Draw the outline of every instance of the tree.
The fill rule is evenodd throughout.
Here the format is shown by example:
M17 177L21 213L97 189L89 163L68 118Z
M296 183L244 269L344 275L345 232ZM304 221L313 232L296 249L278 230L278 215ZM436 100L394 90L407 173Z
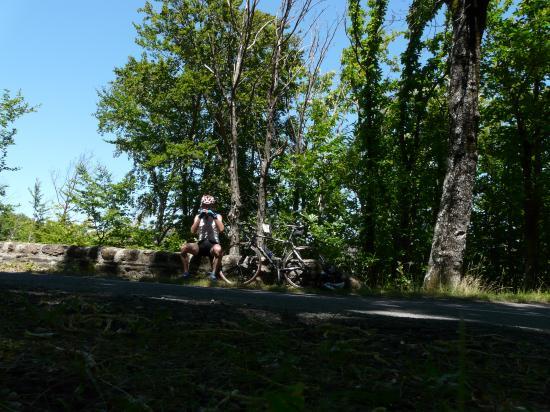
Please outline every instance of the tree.
M94 232L98 244L102 245L106 243L117 245L123 243L130 223L129 214L131 203L131 195L134 182L133 177L128 176L120 182L114 183L110 172L103 165L97 165L91 172L83 165L79 165L77 169L77 183L74 195L74 203L79 211L86 216L88 225Z
M230 180L231 206L227 217L230 224L230 254L239 254L240 231L242 202L239 178L239 124L240 118L237 106L240 102L239 93L242 87L242 79L245 72L248 55L258 39L261 33L270 22L268 19L260 28L255 28L256 8L259 0L244 0L244 10L240 10L240 2L236 3L230 0L227 2L228 8L225 12L229 17L225 22L219 18L224 14L213 13L208 16L207 23L217 30L208 34L210 54L204 63L213 75L227 113L229 124L230 137L227 141L229 150L229 161L228 168ZM227 43L223 40L225 34ZM220 55L226 59L219 59ZM222 27L226 29L224 34Z
M349 144L347 132L344 128L348 113L349 100L345 98L346 92L342 87L334 85L334 73L310 75L310 70L307 81L301 84L301 97L295 101L297 109L293 111L297 116L290 118L292 136L289 149L274 162L274 172L273 183L277 189L271 199L271 215L275 215L280 223L296 224L297 220L307 224L312 242L325 257L343 264L350 268L356 257L349 253L356 239L354 218L357 212L355 198L349 183Z
M68 228L72 221L72 215L76 208L74 202L74 198L77 182L78 184L78 171L83 168L87 168L91 160L91 155L82 154L68 165L65 171L65 176L61 179L61 174L59 170L51 171L50 175L56 198L53 208L59 224Z
M427 273L424 280L425 287L429 289L456 285L462 276L464 254L471 212L478 153L477 148L477 137L479 121L479 112L478 108L481 54L480 50L482 37L486 24L488 0L455 0L447 2L449 8L453 33L450 57L450 79L448 97L450 120L448 167L444 182L440 206L435 228Z
M208 153L213 151L213 145L203 113L204 88L191 72L182 72L173 58L167 59L157 53L149 57L145 54L140 60L130 57L125 67L115 69L116 79L99 93L100 99L96 116L99 121L99 130L103 133L114 133L116 137L110 142L116 145L117 152L127 154L133 162L133 170L140 187L138 220L143 221L151 217L156 246L161 245L168 233L172 230L182 226L190 226L201 184L201 176L211 159Z
M475 247L482 255L489 257L489 271L504 276L506 283L516 288L532 289L544 282L544 267L549 265L543 256L548 256L548 228L550 223L544 193L548 192L548 177L543 166L550 158L550 147L544 135L550 128L545 111L548 106L550 95L548 80L550 65L550 46L546 40L548 36L548 8L543 1L522 1L513 7L509 1L496 2L490 10L488 21L487 39L483 47L482 131L480 138L480 175L474 222L478 229ZM516 273L524 273L521 279Z
M31 200L30 203L32 207L33 211L33 218L35 225L37 229L41 227L44 223L46 219L46 214L48 209L46 204L43 199L43 193L41 187L41 181L37 178L35 182L34 186L32 190L29 188L28 190L31 196Z
M446 26L432 36L422 39L429 21L434 19L433 10L428 7L412 7L407 17L408 29L404 35L408 41L407 46L401 57L401 77L396 83L396 95L388 109L395 137L395 172L393 186L396 190L396 222L392 229L394 241L393 249L394 265L403 267L398 271L403 272L405 265L412 276L423 277L422 268L426 262L422 258L425 253L425 233L426 221L431 226L431 214L423 213L434 191L440 196L440 186L433 183L443 179L436 175L443 160L440 154L441 141L446 137L446 133L437 133L439 127L433 123L433 109L441 113L440 107L433 106L432 102L440 97L443 92L448 72L445 58L448 54L449 32ZM447 119L443 117L439 123L444 126Z
M328 99L330 90L334 85L334 77L331 73L323 76L321 72L321 66L326 56L337 29L341 21L339 20L323 34L321 30L316 29L310 30L310 46L304 63L299 71L295 94L287 103L289 115L287 119L286 127L289 135L287 141L291 155L290 169L293 170L293 175L289 182L292 190L292 210L295 214L302 209L306 209L307 197L304 192L309 185L307 172L301 169L310 142L306 137L310 125L317 125L319 121L324 125L334 125L330 120L334 119L329 110L339 113L343 110L343 98L338 99L338 104L334 105L329 104L330 108L326 113L328 117L319 117L314 120L311 116L313 102ZM335 96L343 97L344 92L342 88L338 88ZM319 127L324 130L329 130L322 127Z
M288 112L288 103L285 110L280 108L283 98L291 99L289 91L296 87L297 77L301 67L301 54L296 46L291 45L299 40L294 37L296 32L311 9L311 0L306 0L298 6L297 11L293 10L298 2L294 0L282 0L280 8L281 14L273 24L274 36L270 61L270 78L267 90L266 125L265 138L262 146L259 150L259 164L260 162L258 193L258 203L256 219L257 231L260 246L263 245L263 226L266 217L269 173L273 160L283 153L287 145L287 141L280 142L278 129L281 129L278 120L282 113ZM297 13L294 17L290 14Z
M383 24L387 9L387 1L371 0L367 1L368 17L361 7L359 0L349 0L349 7L350 26L347 30L351 43L350 49L346 50L343 57L345 66L344 79L350 83L352 94L357 106L357 119L354 135L353 151L349 156L357 161L353 178L360 207L360 218L359 233L362 252L371 257L376 254L376 245L381 241L379 215L383 209L385 188L381 164L383 153L381 149L383 114L384 107L387 102L384 91L380 61L385 52ZM377 270L371 267L372 274L376 275Z
M358 0L351 0L349 4L349 14L352 26L347 30L352 44L349 58L355 60L348 65L355 72L349 76L353 94L357 101L358 115L355 137L360 163L358 177L358 194L364 221L361 227L361 233L362 245L366 253L374 253L376 238L376 202L380 193L377 187L376 181L379 174L377 163L379 159L379 137L381 133L382 106L383 94L381 88L382 71L380 67L381 47L383 43L382 33L382 27L387 7L387 1L368 1L369 20L367 20Z
M273 17L256 11L257 0L244 2L189 0L164 0L159 10L147 2L142 11L146 14L142 25L137 26L138 34L137 42L146 50L140 61L129 62L126 68L117 71L117 80L103 94L99 112L101 130L117 132L117 148L130 154L137 169L146 174L148 182L154 186L152 171L163 178L155 181L165 183L149 198L160 206L168 190L180 191L184 195L173 199L178 208L189 221L198 206L190 197L196 198L199 191L207 191L214 194L223 202L231 205L228 215L232 253L238 249L240 222L244 212L254 210L251 203L244 211L241 196L242 187L246 188L246 196L254 195L256 188L254 183L256 167L255 134L266 128L262 117L265 98L257 93L266 83L265 69L268 59L265 27L273 22ZM158 223L162 208L156 207ZM181 170L174 172L176 179L169 176L176 169ZM154 157L148 155L152 150Z
M37 109L27 104L19 91L13 98L8 91L5 88L0 99L0 173L3 171L16 170L16 168L8 166L6 160L8 147L14 144L14 138L18 130L11 125L19 118L25 114L33 112ZM4 196L5 186L0 186L0 196Z
M28 217L23 214L14 212L12 207L8 206L0 207L0 240L28 242L32 240L36 232L36 227L34 222Z

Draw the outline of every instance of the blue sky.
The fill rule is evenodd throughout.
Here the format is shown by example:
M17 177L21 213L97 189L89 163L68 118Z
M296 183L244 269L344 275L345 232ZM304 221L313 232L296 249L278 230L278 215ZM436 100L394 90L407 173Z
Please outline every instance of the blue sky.
M113 156L113 146L103 141L109 136L101 136L97 131L97 122L93 114L96 109L97 91L113 79L113 69L124 65L129 55L139 56L141 49L134 43L135 31L132 22L141 23L142 17L137 11L146 0L97 0L91 1L47 0L0 0L0 49L2 57L0 68L0 89L9 89L13 93L19 90L30 104L40 106L35 113L28 114L17 122L16 144L8 149L8 165L20 167L18 171L0 173L0 184L8 184L6 202L21 205L16 210L31 215L29 188L33 186L36 178L40 179L47 200L54 201L51 173L57 171L63 175L70 163L83 154L93 154L95 160L107 165L117 179L121 177L131 168L127 158ZM348 45L344 30L341 26L324 65L325 71L339 71L341 50ZM327 0L324 4L326 21L330 20L345 12L345 0ZM390 4L390 10L402 19L406 12L407 2L394 0ZM260 9L274 13L278 1L274 0L260 0Z

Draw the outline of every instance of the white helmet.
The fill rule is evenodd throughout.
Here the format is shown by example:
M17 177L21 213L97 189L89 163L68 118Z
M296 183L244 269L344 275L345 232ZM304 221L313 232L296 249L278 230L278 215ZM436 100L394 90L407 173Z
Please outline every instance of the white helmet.
M215 203L215 199L213 196L209 195L203 195L201 199L201 204L207 206L213 205Z

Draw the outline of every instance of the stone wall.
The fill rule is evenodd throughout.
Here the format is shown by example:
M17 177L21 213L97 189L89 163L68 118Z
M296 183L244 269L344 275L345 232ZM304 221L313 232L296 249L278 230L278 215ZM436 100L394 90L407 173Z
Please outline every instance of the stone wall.
M183 273L183 269L179 254L173 252L103 247L94 246L90 247L72 246L67 245L9 242L0 242L0 262L30 263L35 268L59 272L64 272L76 274L106 274L135 280L147 278L167 278L179 276ZM191 271L202 275L211 270L209 258L192 258L191 263ZM225 269L232 261L230 256L224 256L223 264Z

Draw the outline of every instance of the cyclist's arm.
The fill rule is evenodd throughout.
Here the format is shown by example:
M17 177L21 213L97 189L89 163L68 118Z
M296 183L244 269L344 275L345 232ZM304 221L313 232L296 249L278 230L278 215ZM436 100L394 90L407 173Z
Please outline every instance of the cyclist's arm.
M191 233L195 234L197 233L200 221L200 220L197 214L194 219L194 221L191 227Z
M215 223L217 228L220 233L224 231L224 225L222 220L222 216L219 214L218 214L216 219L214 219Z

